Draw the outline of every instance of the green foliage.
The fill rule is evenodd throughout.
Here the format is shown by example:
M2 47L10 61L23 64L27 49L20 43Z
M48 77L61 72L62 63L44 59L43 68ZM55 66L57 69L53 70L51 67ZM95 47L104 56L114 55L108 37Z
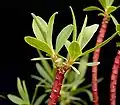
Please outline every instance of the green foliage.
M24 81L23 80L22 85L20 80L18 77L17 82L17 88L20 95L20 97L10 94L8 94L8 98L13 102L19 105L30 105L30 103L27 91L26 86Z
M33 37L27 36L24 38L27 43L33 47L40 50L45 52L51 56L52 54L53 56L53 53L49 46L48 45L48 44Z
M79 57L82 53L79 43L75 41L74 41L69 45L68 52L69 54L71 59L74 61Z
M61 49L66 41L70 36L73 30L73 25L67 25L66 27L62 29L62 30L57 37L56 42L56 50L55 48L57 54Z
M118 8L114 6L109 6L107 9L107 13L110 14L113 12Z
M99 10L97 11L105 12L103 10L98 7L94 6L91 6L84 8L83 11L90 11Z

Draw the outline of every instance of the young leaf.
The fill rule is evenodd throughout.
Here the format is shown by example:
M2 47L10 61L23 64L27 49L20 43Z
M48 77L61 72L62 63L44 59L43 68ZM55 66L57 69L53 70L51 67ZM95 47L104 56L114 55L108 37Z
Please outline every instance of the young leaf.
M81 74L80 73L75 67L71 65L71 67L77 74Z
M83 33L85 28L87 24L87 19L88 19L86 14L86 17L85 17L83 25L80 33L79 34L78 38L77 39L78 42L81 46L81 41L83 37Z
M41 41L45 42L45 40L39 28L34 19L33 20L32 26L33 30L33 31L37 39Z
M44 94L38 98L35 102L34 105L40 105L45 97L46 97L46 94Z
M120 36L120 24L117 24L116 29L116 30Z
M26 99L24 101L29 105L30 105L29 97L28 94L26 86L25 81L21 82L23 83L23 87L25 94Z
M21 83L20 79L18 77L17 80L17 88L20 95L23 100L26 100L26 95Z
M118 22L113 15L110 14L110 16L112 19L112 20L115 25L120 24Z
M71 25L69 25L62 29L62 30L57 37L56 42L56 53L58 53L61 49L65 43L66 41L70 36L73 30L73 25L69 24Z
M105 12L103 10L98 7L94 6L91 6L84 8L83 11L90 11L99 10L97 11Z
M52 38L53 28L55 17L56 14L58 14L58 12L55 12L50 18L48 24L48 29L47 33L46 40L51 49L53 49L52 42Z
M87 44L93 36L94 34L97 30L99 26L100 25L95 24L90 26L85 27L83 34L83 37L81 41L81 48L83 49Z
M115 33L110 37L103 42L92 48L86 51L79 56L82 56L88 54L101 47L105 45L115 37L118 33L117 31L116 33Z
M40 31L45 40L47 40L45 38L47 34L47 30L48 28L47 24L42 18L35 15L36 14L31 13L32 17L33 17L35 22L37 26L37 29L38 27ZM37 34L36 36L38 37Z
M73 41L76 41L77 33L77 28L76 21L75 17L74 12L71 6L70 7L71 11L73 20Z
M73 41L70 45L68 49L68 52L70 56L70 60L71 58L74 62L82 53L79 43L75 41Z
M118 8L114 6L109 6L107 9L107 14L111 14L113 12Z
M53 53L51 49L49 48L48 44L37 39L33 37L27 36L24 38L27 43L33 47L40 50L45 52L49 54L50 56L54 54Z
M106 0L98 0L104 9L106 8Z
M36 63L36 67L40 75L49 82L52 83L52 79L51 78L43 68L39 63Z
M14 95L10 94L8 94L8 98L14 103L19 105L23 105L26 104L22 99Z
M113 4L114 0L106 0L106 2L107 6L111 6Z

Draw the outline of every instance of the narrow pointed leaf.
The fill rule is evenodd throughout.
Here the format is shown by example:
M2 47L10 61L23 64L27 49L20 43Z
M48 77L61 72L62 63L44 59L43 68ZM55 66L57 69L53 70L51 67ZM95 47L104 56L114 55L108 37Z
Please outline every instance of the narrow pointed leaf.
M14 103L19 105L23 105L26 104L22 99L14 95L10 94L8 94L8 98Z
M71 67L77 74L81 74L80 73L75 67L71 65Z
M39 63L36 63L36 67L39 73L43 78L44 76L44 80L45 78L48 82L52 83L52 79L51 78L43 68Z
M89 97L90 101L94 101L93 100L92 92L90 90L84 89L83 92L85 92Z
M39 57L37 58L32 58L31 61L43 60L50 60L52 58L47 58Z
M92 38L94 34L97 30L99 26L98 24L93 24L95 25L88 26L84 29L83 36L81 43L81 48L83 49L91 39Z
M116 27L116 32L117 30L120 37L120 25L119 23Z
M87 66L96 66L100 64L100 62L90 62L92 63L87 63Z
M33 22L32 25L33 31L37 39L41 41L45 41L45 40L37 24L33 18Z
M33 14L31 14L34 20L37 25L37 29L38 27L40 31L45 40L46 40L47 31L48 27L46 22L40 17L35 15L36 14L31 13Z
M49 48L48 44L37 39L33 37L27 36L24 38L27 43L33 47L40 50L45 52L49 54L51 56L53 54L51 49Z
M41 95L35 102L34 105L41 105L42 102L46 96L46 94Z
M48 24L48 29L47 33L46 40L51 49L53 49L52 43L52 39L53 27L56 14L58 14L58 12L55 12L50 18Z
M41 60L41 63L45 69L52 78L53 80L53 68L51 68L51 66L48 61L44 60ZM44 57L41 52L37 50L40 57Z
M109 6L107 9L107 14L111 14L113 12L118 8L114 6Z
M25 94L26 100L25 100L28 105L30 104L29 98L26 86L25 81L21 82L23 83L23 87Z
M104 9L106 8L106 0L98 0Z
M113 15L110 14L110 16L112 19L112 20L115 25L120 24L118 22Z
M17 85L18 91L20 95L23 100L26 100L26 95L22 85L20 80L21 79L17 78Z
M70 51L68 51L70 56L70 60L71 58L74 62L82 53L80 46L78 43L78 42L75 41L71 43L68 49Z
M82 27L81 32L80 32L77 40L80 45L81 45L82 42L81 41L83 37L83 33L85 28L87 24L87 18L88 20L87 16L87 14L84 20L83 26Z
M69 24L71 25L69 25L62 29L62 30L57 37L56 42L56 52L58 53L61 49L63 46L64 45L65 45L66 40L69 38L73 30L73 25Z
M94 6L91 6L84 8L83 11L90 11L99 10L97 11L105 12L103 10L98 7Z
M74 12L71 6L70 7L72 15L73 23L73 41L76 41L77 33L77 28L76 21L75 17Z
M101 47L105 45L115 37L118 33L117 31L116 33L115 33L110 37L103 42L92 48L88 50L81 54L81 56L86 55L84 54L88 54Z

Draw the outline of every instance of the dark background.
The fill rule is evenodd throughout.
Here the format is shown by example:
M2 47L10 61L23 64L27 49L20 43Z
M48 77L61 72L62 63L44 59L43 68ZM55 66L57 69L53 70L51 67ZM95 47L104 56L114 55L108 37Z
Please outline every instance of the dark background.
M83 23L83 21L86 14L87 13L81 10L87 6L93 5L100 6L100 5L97 0L43 0L30 0L32 1L24 0L15 0L17 1L9 0L5 0L1 2L0 3L0 94L2 94L6 96L8 93L12 93L17 94L16 83L16 78L19 77L23 80L23 79L26 80L27 86L30 94L32 94L35 87L35 81L29 76L36 73L35 62L31 62L30 59L34 57L37 57L37 53L36 50L24 42L24 36L34 36L33 32L32 31L32 18L30 13L35 13L35 14L40 16L45 20L48 22L49 17L55 12L58 11L59 13L56 17L54 29L53 39L54 43L56 38L57 33L65 26L68 24L72 23L72 19L70 11L69 6L72 6L74 10L76 16L78 28L78 33ZM104 77L104 81L99 84L99 89L100 101L101 105L109 105L109 83L111 70L114 58L116 54L117 50L116 45L115 47L115 42L119 40L119 37L116 37L108 44L102 48L100 60L101 64L99 67L99 77ZM88 15L88 25L96 23L100 24L102 17L98 17L97 14L99 12L93 11L95 12L89 12ZM104 39L108 38L111 34L115 32L114 26L112 22L110 22L108 29L108 31ZM10 101L2 99L0 99L0 105L14 105ZM88 46L85 48L87 49L95 45L96 35L92 38L92 39ZM117 88L117 105L119 105L120 103L119 96L120 98L120 83ZM91 82L91 73L90 69L87 73L86 77L89 83ZM119 22L120 20L120 10L119 10L113 14L115 15ZM114 5L118 5L120 4L120 0L115 0ZM91 60L92 54L90 57L90 62ZM88 100L88 97L86 97L86 100Z

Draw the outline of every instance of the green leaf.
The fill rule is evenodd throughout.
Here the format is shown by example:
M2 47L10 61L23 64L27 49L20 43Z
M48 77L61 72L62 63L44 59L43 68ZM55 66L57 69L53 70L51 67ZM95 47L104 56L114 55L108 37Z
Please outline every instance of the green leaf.
M99 13L98 16L103 16L104 18L104 13Z
M82 41L81 43L83 36L84 30L87 24L87 19L88 19L86 14L86 17L85 17L83 25L80 33L79 34L78 38L77 39L78 42L81 46Z
M69 51L68 52L70 56L70 60L71 58L74 62L82 53L79 43L75 41L73 41L70 45L68 49Z
M104 9L105 9L107 5L106 4L106 0L98 0Z
M93 101L93 99L92 92L89 90L85 89L82 91L88 94L86 95L88 95L91 102Z
M87 66L96 66L100 64L100 62L90 62L92 63L87 63Z
M51 49L49 48L48 44L37 39L33 37L27 36L24 38L27 43L33 47L40 50L45 52L49 54L51 57L53 54L53 53Z
M117 31L116 33L115 33L110 37L103 42L92 48L86 51L79 56L82 56L88 54L101 47L105 45L115 37L118 33Z
M80 73L75 67L71 65L71 67L77 74L81 74Z
M81 73L79 77L80 81L83 77L84 79L84 77L86 73L87 68L87 64L89 56L88 54L83 56L82 56L80 60L80 66L79 64L78 69Z
M52 83L52 79L51 78L41 65L38 63L36 63L36 67L40 75L49 82Z
M98 7L94 6L91 6L84 8L83 11L90 11L99 10L97 11L105 12L103 10Z
M44 60L41 60L41 63L45 69L52 78L53 80L53 67L52 69L48 61ZM41 52L37 50L40 57L44 57Z
M23 105L26 104L22 99L14 95L10 94L8 94L8 98L14 103L19 105Z
M71 25L69 25L62 29L62 30L57 37L56 42L56 52L58 53L61 49L63 46L64 45L65 45L66 40L69 38L73 30L73 25L69 24Z
M114 6L109 6L107 9L107 14L111 14L113 12L118 8Z
M26 99L23 101L26 101L27 104L30 105L29 97L28 94L26 86L25 81L21 82L23 83L23 87L25 94Z
M32 26L33 30L33 31L37 39L44 42L45 40L39 28L34 19L33 20Z
M70 46L71 42L67 40L65 44L66 49L68 50L69 46Z
M53 49L52 40L53 27L55 18L55 15L59 13L57 12L55 12L50 18L48 24L48 29L47 33L46 40L50 48Z
M116 26L116 30L118 33L120 37L120 24L117 24Z
M113 15L110 14L110 16L112 19L112 20L115 25L120 24L118 22Z
M37 33L36 35L38 39L39 38L40 39L43 36L45 41L46 40L47 30L48 29L47 23L41 17L37 16L35 14L31 13L32 16L34 20L37 28L37 31L35 33ZM42 35L40 36L40 31ZM39 29L39 32L38 32L38 29ZM35 28L35 27L34 27ZM35 31L35 30L34 31ZM38 33L37 32L38 32ZM41 40L42 40L42 39Z
M46 94L41 95L35 102L34 105L41 105L41 104L43 100L46 96Z
M76 41L77 33L77 28L76 21L75 17L74 12L71 6L70 7L72 15L73 23L73 41Z
M26 100L26 95L21 83L20 79L18 77L17 80L17 88L20 95L23 100Z
M106 0L106 2L107 6L111 6L113 4L114 0Z
M81 48L83 49L87 44L93 36L94 34L97 30L99 26L98 24L96 24L89 26L85 27L83 34L83 37L81 43Z

